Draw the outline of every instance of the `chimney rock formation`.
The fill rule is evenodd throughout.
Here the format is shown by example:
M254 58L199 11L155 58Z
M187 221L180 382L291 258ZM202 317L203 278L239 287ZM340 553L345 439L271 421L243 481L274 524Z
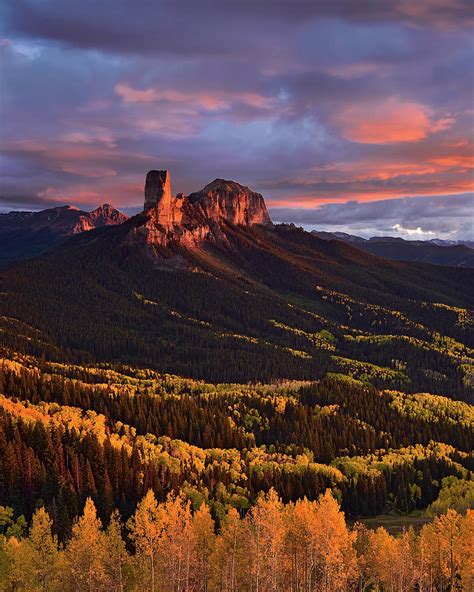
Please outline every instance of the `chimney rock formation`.
M146 211L159 205L161 212L166 214L170 210L171 204L171 190L170 175L168 170L150 170L146 176L145 189L145 197L144 210Z
M147 215L146 231L147 235L147 243L165 246L172 242L190 246L204 240L209 240L216 243L227 242L222 229L226 224L251 226L256 224L268 227L272 225L262 196L235 182L217 179L205 186L202 190L186 196L181 193L173 198L171 194L170 173L166 170L162 171L152 170L146 175L144 211Z

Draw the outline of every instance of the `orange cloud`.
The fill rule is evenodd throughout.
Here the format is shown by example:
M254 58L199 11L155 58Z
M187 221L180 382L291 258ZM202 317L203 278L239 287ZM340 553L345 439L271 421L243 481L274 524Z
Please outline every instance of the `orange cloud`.
M430 116L429 109L420 103L403 101L394 96L384 101L375 103L368 103L349 107L336 117L336 122L341 128L344 137L355 142L371 144L388 144L404 142L415 142L423 139L433 132L444 130L453 123L453 119L448 117L433 121Z
M142 90L134 89L125 84L119 83L114 86L115 92L122 98L125 103L144 103L153 102L156 98L156 93L154 89L150 89Z
M114 90L122 99L126 103L149 103L161 101L173 104L176 106L187 107L193 112L197 109L201 109L211 111L221 110L230 108L235 103L239 103L247 106L265 110L268 110L274 107L275 101L272 97L268 97L254 92L227 92L223 91L207 92L185 92L173 89L165 89L159 90L152 88L144 90L137 90L123 83L115 84Z

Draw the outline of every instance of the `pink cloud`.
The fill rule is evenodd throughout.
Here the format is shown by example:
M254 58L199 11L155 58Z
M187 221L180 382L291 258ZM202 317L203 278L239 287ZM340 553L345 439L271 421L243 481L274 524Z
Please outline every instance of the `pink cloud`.
M451 126L454 120L448 117L433 121L429 109L420 103L405 101L395 97L391 97L381 102L370 102L345 108L340 114L335 117L335 122L341 129L343 136L348 139L359 143L374 144L389 144L405 142L416 142L425 138L431 133L444 130Z
M143 90L135 89L124 83L115 84L114 90L122 99L126 103L143 103L164 102L187 108L194 111L198 110L219 111L228 109L234 104L238 103L247 106L259 109L268 110L274 107L275 101L273 97L268 97L255 92L242 92L220 91L209 92L205 91L194 91L187 92L174 89L159 89L151 88Z
M156 100L156 93L154 89L139 90L122 83L117 83L114 87L115 92L122 98L125 103L147 103L152 102Z

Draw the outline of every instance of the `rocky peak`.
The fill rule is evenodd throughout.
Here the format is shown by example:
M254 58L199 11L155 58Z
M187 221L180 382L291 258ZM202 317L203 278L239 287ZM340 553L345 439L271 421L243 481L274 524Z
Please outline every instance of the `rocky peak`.
M120 224L126 221L128 217L113 206L107 203L100 206L95 209L90 213L90 217L93 222L94 227L106 226L110 226Z
M171 242L179 242L183 244L197 243L203 240L221 241L225 240L222 229L225 224L250 226L255 224L267 226L272 226L263 197L238 183L217 178L199 191L186 196L181 193L172 198L169 170L153 170L146 175L144 211L147 215L146 230L148 243L157 243L165 246Z
M218 222L224 221L236 225L252 225L257 224L267 226L272 225L263 196L236 182L222 179L215 179L201 190L188 196L189 202L200 206L207 217Z

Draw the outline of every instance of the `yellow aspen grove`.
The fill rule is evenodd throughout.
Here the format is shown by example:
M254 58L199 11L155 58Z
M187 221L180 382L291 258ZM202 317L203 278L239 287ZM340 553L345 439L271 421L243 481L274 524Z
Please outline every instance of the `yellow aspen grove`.
M186 591L192 590L192 568L194 560L195 546L195 533L193 529L190 501L181 496L174 497L170 496L166 502L159 507L158 516L160 527L160 533L158 539L158 569L160 585L158 589L163 592Z
M158 505L154 494L152 490L148 490L148 492L138 505L135 514L130 520L128 524L130 531L130 537L135 544L137 558L140 561L144 576L144 589L155 592L159 589L156 586L156 570L158 550L158 544L161 533L161 528Z
M316 561L312 569L316 577L316 586L312 589L324 592L333 592L346 589L356 577L357 573L356 555L353 546L355 534L350 533L345 522L344 515L340 510L339 505L328 489L324 494L320 496L313 519L310 524L311 528L311 544L316 554Z
M31 528L28 538L23 539L10 547L14 566L14 572L18 579L17 586L30 590L37 590L43 592L49 592L58 589L61 578L60 554L56 537L52 535L52 522L44 508L39 508L33 516Z
M460 531L460 543L461 565L460 572L462 587L465 590L474 590L474 510L468 510L465 516L461 522Z
M0 536L0 592L258 592L411 592L472 592L474 567L474 511L468 510L465 516L450 510L422 528L419 535L411 528L394 537L381 527L374 531L361 524L349 529L336 501L328 490L316 501L302 500L284 505L273 490L269 490L243 518L235 508L231 508L221 522L218 532L209 507L204 505L192 513L190 502L182 495L170 495L165 502L159 504L151 491L142 499L129 523L129 538L125 539L118 513L112 513L107 529L103 529L92 501L88 498L83 514L73 525L72 536L61 549L51 531L51 520L44 509L35 511L28 537L20 527ZM128 543L134 543L133 553L126 552Z
M282 504L273 488L267 495L260 498L248 516L248 520L250 536L250 551L252 558L252 588L257 592L277 592L282 589L286 570L285 544L285 527L282 512Z
M241 520L236 509L231 508L222 523L221 531L216 541L215 550L211 559L211 590L222 592L245 592L251 590L251 578L250 567L252 560L249 551L249 534L246 521Z
M194 514L192 520L193 536L195 544L195 549L193 569L193 579L195 583L195 588L197 592L209 592L210 566L210 559L215 550L216 537L214 531L214 523L207 505L203 503L200 507Z
M129 557L121 534L122 526L118 512L116 510L112 515L105 534L104 545L104 564L106 577L110 591L117 592L124 592L124 586L127 579L127 569L129 566Z
M104 586L106 582L104 563L104 535L101 529L101 523L96 514L96 509L92 500L87 498L83 514L75 523L72 530L72 537L67 547L66 553L67 569L70 576L72 588L78 592L92 592Z

